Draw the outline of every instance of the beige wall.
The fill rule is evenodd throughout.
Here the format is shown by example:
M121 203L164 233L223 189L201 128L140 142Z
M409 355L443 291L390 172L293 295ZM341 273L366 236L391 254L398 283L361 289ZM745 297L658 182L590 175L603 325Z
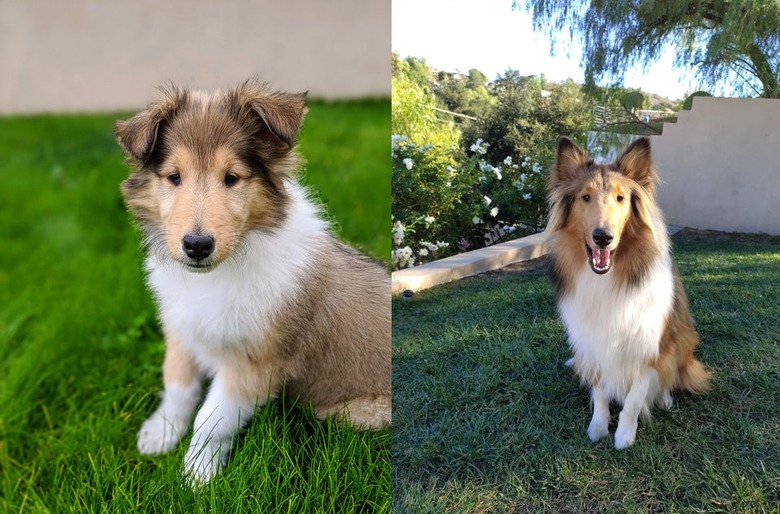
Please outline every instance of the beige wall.
M659 190L659 200L669 223L703 229L780 234L780 160L778 152L780 145L780 100L760 99L732 99L696 97L691 110L681 112L677 124L665 124L662 136L652 136L653 155L663 182Z
M91 111L132 109L145 105L154 93L154 87L169 80L193 87L210 88L233 85L254 74L284 90L309 90L312 97L343 98L390 95L390 0L220 0L1 0L0 11L0 113Z

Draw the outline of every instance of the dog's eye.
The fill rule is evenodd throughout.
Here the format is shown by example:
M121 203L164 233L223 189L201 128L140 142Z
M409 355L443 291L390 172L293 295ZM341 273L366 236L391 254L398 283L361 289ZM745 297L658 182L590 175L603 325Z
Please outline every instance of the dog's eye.
M181 179L179 173L173 173L175 174L168 175L167 178L173 185L178 186L181 184Z
M225 185L229 187L234 185L239 181L239 177L236 175L232 173L227 173L224 180Z
M587 195L587 194L582 197L585 202L589 202L591 198L590 199L590 195Z
M624 199L625 198L621 195L616 196L617 202L622 202Z

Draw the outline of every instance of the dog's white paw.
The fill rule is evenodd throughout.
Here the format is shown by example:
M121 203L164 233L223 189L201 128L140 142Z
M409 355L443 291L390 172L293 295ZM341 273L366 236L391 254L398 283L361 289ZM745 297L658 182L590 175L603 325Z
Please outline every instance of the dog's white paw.
M165 453L175 448L182 436L188 428L186 421L183 423L176 420L171 421L166 418L158 411L151 415L144 423L138 434L138 438L137 445L140 453L147 455L153 455Z
M600 420L593 418L590 423L587 430L587 434L589 438L592 442L596 442L608 435L608 423L603 420Z
M185 456L184 469L186 480L193 488L199 486L205 485L224 468L227 462L228 455L228 451L223 449L221 444L210 441L203 445L196 442L194 437L192 442Z
M635 441L637 426L636 421L632 422L627 422L622 419L619 423L615 433L614 442L615 449L624 449L630 447Z
M661 406L666 409L670 409L673 405L673 399L669 391L665 391L661 399Z

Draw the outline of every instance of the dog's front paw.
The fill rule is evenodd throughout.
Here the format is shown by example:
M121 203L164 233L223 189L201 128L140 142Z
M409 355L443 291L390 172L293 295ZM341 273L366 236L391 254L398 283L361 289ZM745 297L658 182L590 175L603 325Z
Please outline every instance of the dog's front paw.
M624 449L630 447L635 441L637 426L636 422L633 423L622 420L619 423L615 433L614 443L615 449Z
M205 485L224 468L227 462L228 452L222 448L222 445L217 442L210 441L205 444L200 444L193 437L193 442L188 449L185 456L185 476L189 484L194 487Z
M167 419L158 411L153 414L146 420L138 433L138 438L137 445L140 453L148 455L154 455L168 452L176 446L184 432L187 430L187 425L170 421Z
M669 391L665 391L662 396L661 399L661 406L666 409L671 409L673 405L673 399Z
M587 434L589 438L592 442L596 442L608 435L608 423L603 420L593 418L591 421L587 430Z

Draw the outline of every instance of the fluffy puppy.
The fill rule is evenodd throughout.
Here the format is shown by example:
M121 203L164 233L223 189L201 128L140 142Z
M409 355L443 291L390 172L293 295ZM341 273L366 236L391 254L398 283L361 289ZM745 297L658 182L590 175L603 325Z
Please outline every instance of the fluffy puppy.
M384 267L336 240L295 176L301 162L295 146L305 113L305 95L276 92L263 83L249 81L234 89L210 94L169 87L143 111L128 120L116 122L115 134L133 169L121 186L122 194L144 237L148 283L157 302L166 342L163 376L165 389L160 406L143 425L138 435L138 449L146 455L171 451L188 429L199 403L204 378L211 378L209 390L195 417L194 431L185 460L185 471L195 483L204 483L225 466L232 441L253 415L254 410L284 390L312 404L318 417L334 416L362 428L379 429L391 423L390 280Z

